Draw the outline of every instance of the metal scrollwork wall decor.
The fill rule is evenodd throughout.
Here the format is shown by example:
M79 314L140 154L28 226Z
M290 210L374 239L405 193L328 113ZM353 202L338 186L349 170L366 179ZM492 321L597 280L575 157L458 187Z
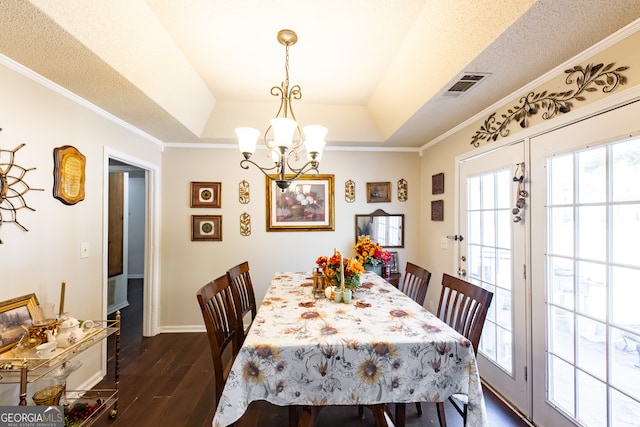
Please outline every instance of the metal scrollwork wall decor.
M353 180L349 180L345 182L345 200L347 203L351 203L355 202L356 198L356 188L355 183Z
M16 152L26 145L23 143L12 150L0 149L0 227L5 223L14 223L25 232L29 230L17 220L17 211L24 209L34 211L36 210L28 205L24 197L29 190L44 191L44 189L31 188L24 179L28 172L37 168L25 168L16 164L15 159ZM4 243L0 238L0 244Z
M242 180L239 184L239 202L242 204L248 204L250 201L250 187L249 183L245 180Z
M525 199L528 195L528 191L524 190L525 170L525 163L523 162L517 164L514 174L513 181L517 183L516 199L515 206L512 210L513 218L513 222L516 223L522 221L524 215Z
M500 137L505 137L509 135L509 127L512 122L517 122L521 128L527 128L529 124L529 117L537 114L540 110L544 111L541 117L545 120L550 119L560 114L569 112L573 107L573 101L586 101L585 92L596 92L600 86L603 93L609 93L627 82L627 77L621 74L630 67L624 66L613 69L615 63L606 64L600 63L595 65L589 64L584 68L578 65L564 71L568 75L565 81L567 85L575 84L576 88L561 92L552 92L544 91L537 93L531 92L520 98L519 104L509 109L506 114L501 115L502 121L496 121L496 112L492 113L472 138L471 145L477 148L482 140L495 141Z
M251 233L251 219L250 215L246 212L244 212L240 217L240 232L241 236L249 236Z
M406 180L402 178L398 182L397 191L398 189L398 200L402 202L404 202L408 200L408 184Z

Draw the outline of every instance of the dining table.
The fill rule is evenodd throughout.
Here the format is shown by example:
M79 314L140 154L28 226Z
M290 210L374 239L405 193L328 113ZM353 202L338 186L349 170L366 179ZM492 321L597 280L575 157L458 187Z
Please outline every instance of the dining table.
M375 273L366 271L349 304L316 295L311 272L279 272L274 275L249 331L234 361L212 422L213 427L225 427L237 421L253 401L263 400L279 406L298 406L311 409L307 418L308 424L313 425L320 409L330 405L347 405L373 407L377 425L387 403L404 404L414 402L442 402L454 394L468 395L467 427L488 427L487 415L474 351L469 341L430 312Z

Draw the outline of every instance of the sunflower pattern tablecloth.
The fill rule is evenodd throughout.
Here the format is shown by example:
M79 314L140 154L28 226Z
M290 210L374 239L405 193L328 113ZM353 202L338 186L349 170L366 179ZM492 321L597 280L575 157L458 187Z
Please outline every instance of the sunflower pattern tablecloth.
M469 341L376 274L365 272L351 304L336 303L327 299L313 299L312 290L313 285L310 273L276 273L241 350L233 365L212 423L214 427L227 426L240 418L253 400L265 400L277 405L353 405L395 402L442 401L454 393L463 393L469 396L467 426L476 427L488 426L483 396L474 353Z

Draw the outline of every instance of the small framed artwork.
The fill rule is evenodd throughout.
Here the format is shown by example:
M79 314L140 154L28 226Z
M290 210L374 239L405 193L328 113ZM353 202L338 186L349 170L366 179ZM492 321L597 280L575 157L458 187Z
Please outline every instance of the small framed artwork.
M391 202L391 182L374 182L372 183L367 183L367 203L386 202Z
M192 241L222 241L222 215L192 215L191 238Z
M66 205L73 205L85 199L85 173L86 157L82 154L73 146L65 145L65 146L54 148L53 152L54 162L54 169L53 173L54 177L53 196Z
M443 221L443 200L436 200L431 202L431 220L434 221Z
M391 260L389 263L391 270L392 273L398 273L399 271L398 251L392 251L390 252L391 256Z
M319 174L299 177L284 192L276 186L275 176L266 178L266 228L268 232L277 231L334 231L334 175ZM287 174L287 178L293 177Z
M1 302L0 303L0 324L5 325L0 342L0 353L8 350L17 344L25 333L25 329L33 324L35 316L39 309L38 301L34 293Z
M443 194L444 192L444 173L439 173L437 174L432 176L432 194L434 195L439 194Z
M193 208L221 208L221 182L191 182L191 202L190 206Z

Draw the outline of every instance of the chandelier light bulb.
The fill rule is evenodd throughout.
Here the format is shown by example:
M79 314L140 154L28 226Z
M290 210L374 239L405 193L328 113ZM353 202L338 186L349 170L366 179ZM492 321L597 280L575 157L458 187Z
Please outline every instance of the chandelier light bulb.
M240 152L247 158L248 158L255 153L257 139L260 133L260 131L256 129L247 127L240 127L235 129L236 134L238 138Z

